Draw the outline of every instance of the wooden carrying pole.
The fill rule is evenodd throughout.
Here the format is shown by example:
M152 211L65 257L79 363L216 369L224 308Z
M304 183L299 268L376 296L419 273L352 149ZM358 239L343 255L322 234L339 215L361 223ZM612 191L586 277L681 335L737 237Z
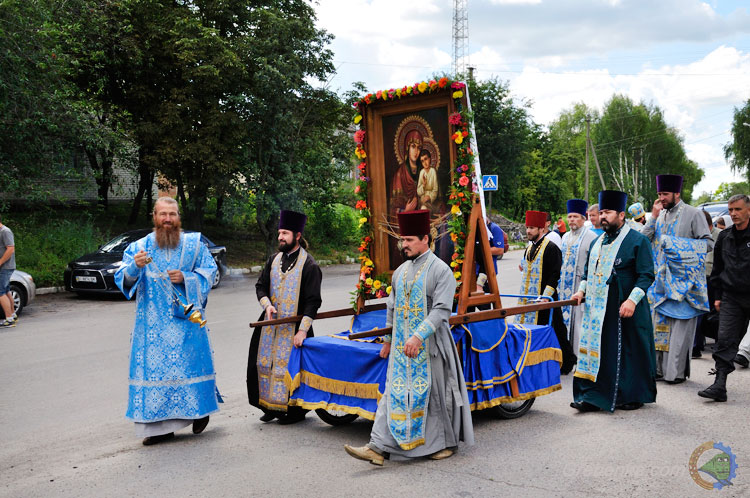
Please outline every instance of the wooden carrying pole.
M553 308L571 305L574 306L578 304L577 300L571 298L570 300L546 302L513 307L502 309L503 308L454 315L450 317L449 322L450 326L502 318L514 315L522 314L530 312L547 310ZM351 340L391 334L392 327L383 328L351 334L347 338ZM583 298L581 303L586 302Z
M317 313L315 320L353 315L366 312L385 309L387 304L383 303L378 304L370 305L365 306L361 309L356 310L352 308L347 308ZM304 316L298 315L250 323L249 326L252 328L289 323L300 322Z

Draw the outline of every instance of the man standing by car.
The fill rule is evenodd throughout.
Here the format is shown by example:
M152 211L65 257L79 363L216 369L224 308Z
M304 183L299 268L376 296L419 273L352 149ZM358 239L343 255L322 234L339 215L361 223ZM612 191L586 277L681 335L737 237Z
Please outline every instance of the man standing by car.
M136 294L136 318L131 340L129 384L129 401L126 417L135 422L137 435L144 438L143 445L150 445L173 438L175 431L191 424L193 433L199 435L207 426L210 414L218 411L218 393L216 387L214 366L207 328L189 319L189 310L201 311L205 306L217 267L208 249L201 241L200 233L182 233L177 202L173 198L161 197L155 204L153 214L154 232L130 244L125 251L122 265L115 274L115 282L129 300Z
M14 308L14 302L11 294L9 285L11 276L16 268L15 263L15 251L14 236L11 230L0 222L0 304L6 318L0 323L0 327L15 327L17 318Z
M732 227L721 232L716 242L711 280L715 296L714 306L719 312L719 324L718 337L714 353L716 379L713 385L699 392L699 396L722 402L727 401L726 382L727 376L735 369L733 361L738 352L738 346L747 328L750 317L750 279L748 275L750 269L750 196L740 194L731 197L728 202L730 215L734 223Z

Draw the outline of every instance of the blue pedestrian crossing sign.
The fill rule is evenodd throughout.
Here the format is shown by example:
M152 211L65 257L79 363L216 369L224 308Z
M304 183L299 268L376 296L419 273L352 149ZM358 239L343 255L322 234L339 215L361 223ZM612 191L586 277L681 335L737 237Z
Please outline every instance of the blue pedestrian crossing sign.
M483 175L483 191L498 191L498 175Z

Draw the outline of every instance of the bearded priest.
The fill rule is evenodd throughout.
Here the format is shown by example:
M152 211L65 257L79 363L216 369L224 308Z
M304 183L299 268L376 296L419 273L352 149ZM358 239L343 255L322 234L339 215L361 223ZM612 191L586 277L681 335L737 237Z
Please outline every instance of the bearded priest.
M131 339L129 386L129 401L126 417L134 421L137 435L144 438L143 445L150 445L174 438L174 431L192 424L193 433L198 434L207 426L210 414L218 411L218 392L216 388L214 366L207 328L190 320L185 307L192 306L192 312L200 311L202 315L218 267L198 232L182 233L178 204L173 198L160 197L155 204L153 214L154 232L130 244L124 252L122 265L115 274L115 282L128 299L136 295L136 320Z
M583 277L578 292L571 297L579 302L585 297L578 354L578 361L573 383L573 401L570 406L580 411L616 410L635 410L647 403L656 402L656 358L649 304L645 296L654 279L654 269L650 243L646 237L625 224L626 194L618 191L601 191L599 195L600 218L604 233L592 243Z

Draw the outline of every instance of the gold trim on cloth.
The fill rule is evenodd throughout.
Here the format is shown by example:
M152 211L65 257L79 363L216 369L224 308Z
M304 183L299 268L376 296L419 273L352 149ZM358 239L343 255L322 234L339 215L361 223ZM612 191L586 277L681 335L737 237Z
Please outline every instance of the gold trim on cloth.
M532 366L543 362L552 360L562 364L562 351L558 348L550 347L530 352L525 363L525 366Z
M576 371L574 375L574 377L580 378L592 381L592 382L596 382L596 376L592 374L588 374L577 371Z
M599 353L596 351L590 351L585 348L581 347L580 349L579 347L579 352L585 355L586 354L590 354L590 356L598 358L599 357Z
M488 349L482 350L477 349L473 347L474 342L473 337L469 329L464 325L460 325L469 335L472 339L472 345L471 349L475 352L484 353L491 351L503 342L508 330L508 325L507 320L504 320L505 325L505 329L503 333L497 343L496 343Z
M406 451L411 450L417 447L425 444L425 440L424 438L420 438L411 442L403 444L399 443L400 448Z
M379 402L382 396L379 390L379 384L375 383L358 383L345 381L323 377L303 370L296 374L293 380L287 370L284 381L290 393L297 389L302 383L316 389L334 394L367 399L374 399Z
M531 392L522 394L516 397L510 396L505 396L486 401L471 404L470 407L471 411L480 410L493 407L505 403L527 400L533 398L548 394L562 389L560 384L559 384Z
M315 402L306 402L300 399L291 399L288 406L297 406L309 410L323 409L341 411L351 414L355 414L368 420L373 421L375 418L375 413L370 412L358 407L351 407L323 401Z

